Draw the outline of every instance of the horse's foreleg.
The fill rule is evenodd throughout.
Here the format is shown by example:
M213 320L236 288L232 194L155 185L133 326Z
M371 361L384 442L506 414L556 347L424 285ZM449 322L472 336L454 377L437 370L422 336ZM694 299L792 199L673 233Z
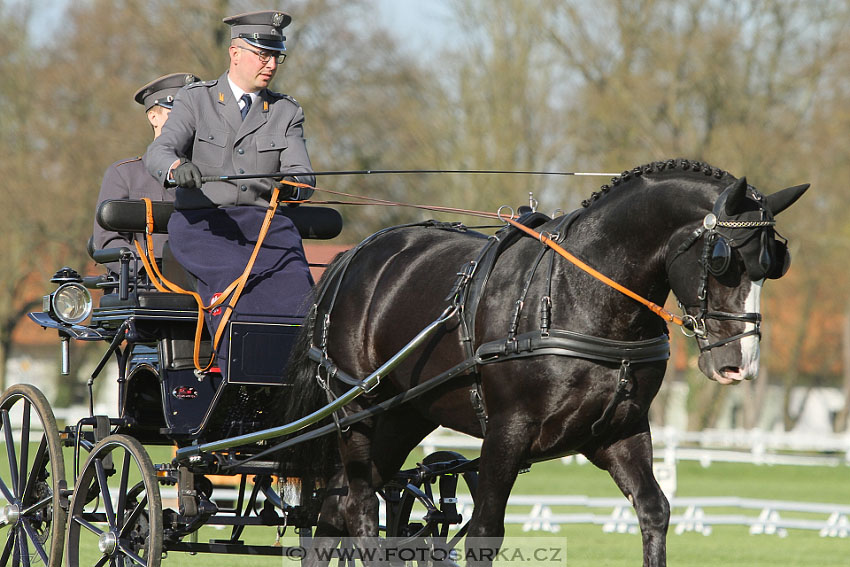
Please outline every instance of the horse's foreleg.
M492 422L482 445L479 467L479 483L473 512L466 540L466 548L468 565L490 565L501 546L504 536L504 519L508 498L519 471L524 464L527 444L523 436L511 436L506 427L494 427Z
M595 464L608 471L618 486L635 508L642 536L643 546L643 563L645 567L662 567L666 565L666 536L670 514L670 507L654 476L652 469L652 450L648 424L641 431L625 439L618 440L586 456Z

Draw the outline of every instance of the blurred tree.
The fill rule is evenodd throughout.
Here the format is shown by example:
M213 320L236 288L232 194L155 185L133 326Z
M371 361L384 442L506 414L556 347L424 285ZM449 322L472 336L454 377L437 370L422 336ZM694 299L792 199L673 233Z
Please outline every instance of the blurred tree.
M788 389L798 384L808 365L820 384L836 382L835 341L811 341L813 327L833 313L841 313L847 301L846 274L835 273L825 277L847 252L846 246L825 245L849 226L843 194L827 182L846 170L847 148L838 149L830 143L838 136L847 141L834 117L845 117L847 86L847 34L850 12L846 3L832 0L774 2L749 0L733 3L709 0L612 0L594 3L553 0L546 5L545 36L562 53L563 64L573 70L572 83L575 87L569 114L575 151L581 162L617 170L660 158L681 156L700 159L744 176L767 194L790 184L813 181L814 190L780 218L780 231L791 239L797 270L808 279L801 288L789 289L785 281L768 284L764 299L767 320L784 315L779 302L790 293L806 293L812 298L786 317L787 324L774 326L769 350L775 355L763 361ZM713 412L713 405L696 401L691 404L693 412ZM694 423L706 422L710 417L695 415Z
M27 2L16 2L16 12L0 0L0 20L7 32L1 40L0 125L1 173L7 181L1 190L10 214L2 228L4 251L0 258L0 369L17 319L29 308L22 291L27 275L44 282L60 265L91 266L84 253L102 173L112 161L143 153L151 134L131 95L139 86L166 72L187 71L212 80L226 69L228 34L220 19L227 15L278 6L294 16L287 31L289 56L272 87L295 97L304 107L309 148L316 170L442 168L620 171L648 161L679 156L700 159L742 175L766 193L807 180L815 187L780 219L780 231L791 240L794 266L787 279L766 285L763 304L770 329L763 366L784 386L838 384L842 374L850 375L840 354L841 317L850 301L844 264L850 247L850 214L839 179L849 178L850 78L850 5L840 0L739 0L602 0L592 3L575 0L452 0L455 36L427 53L404 51L375 21L375 0L295 0L284 3L248 0L82 0L69 4L60 29L32 49ZM407 202L421 202L494 211L500 204L522 205L532 190L545 211L575 208L601 181L594 179L503 176L394 176L320 177L318 187ZM398 208L344 207L347 241L354 241L380 227L433 215ZM710 423L717 411L710 408L693 423ZM747 406L745 421L753 422L758 408ZM693 412L712 405L693 398ZM318 192L317 199L337 199L334 194ZM702 379L701 386L709 393L716 387Z

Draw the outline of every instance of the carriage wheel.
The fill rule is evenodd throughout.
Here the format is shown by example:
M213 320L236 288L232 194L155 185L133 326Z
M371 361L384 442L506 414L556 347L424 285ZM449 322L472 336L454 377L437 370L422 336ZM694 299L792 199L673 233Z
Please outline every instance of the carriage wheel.
M458 464L468 462L461 454L451 451L439 451L429 455L421 462L435 473L422 483L410 484L404 489L396 510L392 524L388 526L387 537L408 538L419 545L424 541L444 549L453 549L465 534L468 524L468 516L461 524L459 515L461 511L457 504L457 486L460 480L464 481L468 492L474 500L477 491L478 481L477 472L473 471L462 473L440 473L441 469L448 470Z
M133 566L155 567L161 564L163 535L161 498L153 464L145 450L137 440L123 435L111 435L99 442L92 451L75 486L68 524L67 563L69 567L83 565L128 567Z
M66 511L60 504L60 491L65 487L65 472L60 439L55 417L46 398L36 387L24 383L8 387L0 401L0 438L8 463L0 466L0 565L17 567L21 565L42 565L57 567L61 564L65 525Z

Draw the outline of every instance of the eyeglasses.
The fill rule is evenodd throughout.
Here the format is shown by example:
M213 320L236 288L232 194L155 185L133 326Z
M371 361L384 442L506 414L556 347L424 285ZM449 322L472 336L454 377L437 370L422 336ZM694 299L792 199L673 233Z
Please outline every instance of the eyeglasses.
M268 52L263 52L237 45L236 47L243 50L248 51L255 54L261 64L266 65L272 58L276 57L276 62L279 66L284 63L286 57L286 53L282 53L276 56L275 56Z

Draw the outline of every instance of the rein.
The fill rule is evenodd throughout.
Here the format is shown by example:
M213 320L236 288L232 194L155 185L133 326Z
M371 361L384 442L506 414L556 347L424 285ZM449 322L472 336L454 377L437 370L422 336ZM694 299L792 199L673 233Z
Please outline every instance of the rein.
M528 234L553 250L573 264L593 277L647 307L654 313L666 321L677 325L685 329L692 330L690 319L676 316L660 306L620 284L596 270L567 251L548 236L524 225L508 217L501 218L514 227Z
M224 289L218 297L207 306L197 292L185 289L165 278L155 261L152 238L154 222L152 202L149 198L143 198L146 208L146 229L145 233L146 251L136 240L135 245L139 256L147 273L153 275L150 279L158 291L165 293L169 292L190 295L194 298L198 306L198 313L193 350L193 363L197 372L205 372L213 366L216 355L216 351L235 306L246 284L280 202L288 202L278 200L280 189L276 185L272 191L266 213L255 246L242 274ZM204 312L209 311L225 303L227 301L213 339L210 360L202 367L200 360L200 348L204 322ZM305 184L283 180L282 183L299 187Z

